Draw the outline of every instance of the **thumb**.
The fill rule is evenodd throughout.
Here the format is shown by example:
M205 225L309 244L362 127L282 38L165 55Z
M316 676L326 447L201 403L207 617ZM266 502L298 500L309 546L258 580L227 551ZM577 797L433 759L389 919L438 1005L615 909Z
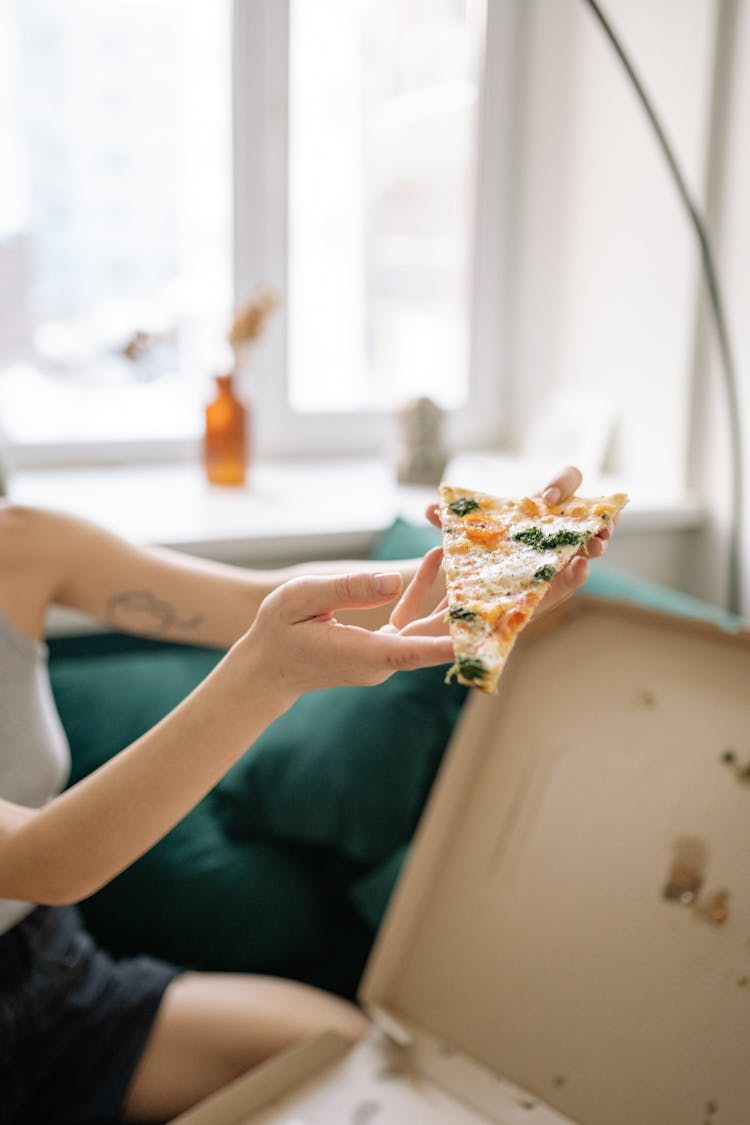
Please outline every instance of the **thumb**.
M402 586L402 576L396 572L369 573L362 572L330 576L313 576L294 579L281 587L284 602L283 615L289 622L296 622L333 613L336 609L351 608L365 608L385 604L392 600L400 593Z

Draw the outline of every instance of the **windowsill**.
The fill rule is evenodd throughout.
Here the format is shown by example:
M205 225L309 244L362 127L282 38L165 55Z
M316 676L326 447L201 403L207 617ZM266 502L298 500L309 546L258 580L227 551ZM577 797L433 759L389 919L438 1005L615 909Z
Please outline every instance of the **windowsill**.
M15 502L63 509L90 519L137 543L167 546L227 562L256 565L276 565L314 557L360 557L368 552L376 538L397 516L424 523L424 508L434 496L434 489L398 485L390 467L380 460L366 459L262 463L252 469L245 487L209 486L199 465L185 463L14 471L8 483L10 498Z
M16 471L9 480L9 496L15 502L69 511L94 521L135 542L169 547L224 562L261 567L282 565L314 558L359 558L368 556L379 535L398 517L425 524L424 508L435 498L435 488L398 485L391 465L377 459L331 460L262 463L252 469L246 486L234 488L208 485L198 464L138 465ZM674 548L682 533L699 531L705 523L705 510L691 494L649 498L634 494L608 558L615 565L623 565L657 581L672 582ZM81 630L77 616L56 609L50 619L50 633ZM622 489L621 481L602 479L587 482L589 493ZM533 467L515 464L524 481L543 479ZM471 480L460 481L463 485L479 487Z
M392 468L381 459L361 459L270 462L254 466L244 487L209 486L198 464L134 465L16 471L9 480L9 496L15 502L64 509L93 520L137 543L168 546L224 561L258 564L277 564L316 556L367 552L376 537L398 517L424 524L424 507L435 498L435 488L399 485ZM646 531L699 529L705 519L703 507L695 496L686 492L678 495L650 496L633 494L617 536ZM589 484L585 492L613 491L623 487L618 480L602 478ZM527 484L534 470L531 466L522 475Z

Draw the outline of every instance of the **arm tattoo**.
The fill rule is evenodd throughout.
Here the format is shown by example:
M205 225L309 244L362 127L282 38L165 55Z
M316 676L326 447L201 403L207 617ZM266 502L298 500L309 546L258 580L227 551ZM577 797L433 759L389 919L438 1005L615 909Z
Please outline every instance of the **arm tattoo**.
M106 619L112 624L130 631L143 631L149 634L164 634L175 629L187 630L197 627L204 619L204 615L198 614L184 620L179 620L174 606L145 590L134 590L113 594L107 601L105 611Z

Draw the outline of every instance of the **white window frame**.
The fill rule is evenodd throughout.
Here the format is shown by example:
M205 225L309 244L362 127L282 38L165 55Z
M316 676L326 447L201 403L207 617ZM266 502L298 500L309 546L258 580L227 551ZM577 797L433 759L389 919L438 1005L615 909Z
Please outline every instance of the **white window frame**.
M235 289L238 304L250 298L261 286L269 285L283 295L287 291L289 51L289 0L233 0L233 46ZM480 240L475 235L473 290L470 319L469 393L464 407L447 412L445 438L448 449L497 444L504 438L502 401L507 388L506 372L498 368L505 333L506 281L502 267L509 235L505 202L511 198L507 153L512 121L514 39L518 14L514 0L489 0L487 7L484 62L481 78L475 230L483 232ZM287 320L283 304L267 337L252 359L243 387L255 413L254 447L260 457L289 457L385 453L393 439L394 419L387 411L355 411L307 414L292 409L287 392Z
M484 61L480 81L477 189L474 250L470 319L469 390L466 405L446 413L444 434L447 450L501 446L509 434L509 415L502 403L510 397L510 377L502 348L509 337L509 286L503 263L509 259L510 234L509 203L513 198L511 174L506 156L512 136L517 60L514 48L519 20L517 0L487 0ZM232 0L232 58L234 289L236 306L255 295L260 285L270 285L283 295L287 287L289 0ZM242 385L253 414L253 456L266 459L388 454L394 439L395 426L392 414L382 411L303 413L292 409L287 394L287 321L283 304L253 355ZM25 468L192 460L196 455L196 440L187 437L140 441L15 444L4 452L12 468Z

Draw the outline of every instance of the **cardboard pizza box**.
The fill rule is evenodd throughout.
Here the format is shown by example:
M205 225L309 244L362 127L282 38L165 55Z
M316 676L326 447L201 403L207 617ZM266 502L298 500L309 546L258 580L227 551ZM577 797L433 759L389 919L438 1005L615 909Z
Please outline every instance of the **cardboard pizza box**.
M750 1121L750 757L750 633L729 634L710 626L580 596L523 634L494 696L471 693L366 969L359 997L372 1018L373 1032L355 1048L328 1034L284 1052L177 1119L181 1125L429 1125L493 1122L515 1125L745 1125Z

